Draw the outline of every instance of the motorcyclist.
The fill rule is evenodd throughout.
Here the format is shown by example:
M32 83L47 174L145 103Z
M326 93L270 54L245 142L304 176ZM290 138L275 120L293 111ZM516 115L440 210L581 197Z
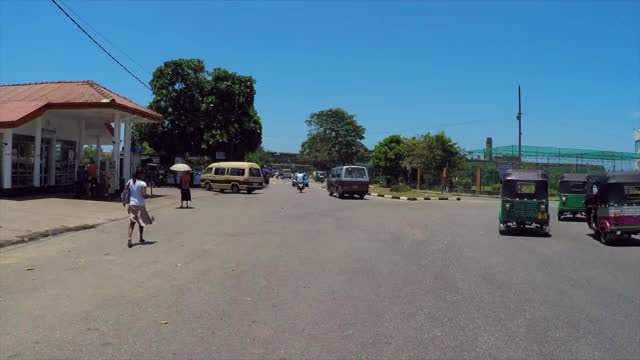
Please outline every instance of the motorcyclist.
M297 172L294 176L294 185L301 183L305 185L306 185L307 181L307 176L305 173L301 172Z

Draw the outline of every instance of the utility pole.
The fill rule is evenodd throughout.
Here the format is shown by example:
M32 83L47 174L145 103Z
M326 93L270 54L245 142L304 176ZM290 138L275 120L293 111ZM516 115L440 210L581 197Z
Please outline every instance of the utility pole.
M521 107L521 90L519 85L518 87L518 112L517 116L518 124L518 134L519 132L518 139L518 162L521 163L522 159L522 131L521 122L522 118Z

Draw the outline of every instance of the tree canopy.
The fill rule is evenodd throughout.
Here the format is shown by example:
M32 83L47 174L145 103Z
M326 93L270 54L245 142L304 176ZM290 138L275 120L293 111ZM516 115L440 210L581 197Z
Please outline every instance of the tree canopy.
M429 177L433 182L439 179L442 174L444 169L447 168L450 174L462 168L465 164L464 153L460 146L443 132L435 134L427 134L406 139L407 154L404 164L410 167L423 170L425 175Z
M367 160L368 155L368 151L365 145L360 141L364 139L365 128L356 121L355 116L340 108L331 108L311 114L306 121L308 128L308 138L303 143L301 147L301 155L311 162L315 167L327 169L335 166L351 164Z
M401 176L404 161L407 155L407 149L406 140L399 135L391 135L379 142L374 148L371 158L372 165L386 178L385 183L392 184Z
M149 107L163 115L162 124L145 124L137 125L134 130L134 140L137 144L148 143L151 148L169 158L179 154L188 153L195 156L210 155L217 151L224 151L228 160L243 159L245 154L256 150L261 143L262 133L262 124L254 106L255 88L255 80L250 76L244 76L219 68L207 71L204 62L199 59L179 59L166 62L155 70L150 84L154 95Z

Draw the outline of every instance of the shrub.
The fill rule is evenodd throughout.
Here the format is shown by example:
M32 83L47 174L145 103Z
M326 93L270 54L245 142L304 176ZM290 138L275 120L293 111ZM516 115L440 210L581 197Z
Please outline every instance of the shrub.
M411 190L409 186L403 183L399 183L399 184L392 185L390 189L392 193L393 192L407 192Z

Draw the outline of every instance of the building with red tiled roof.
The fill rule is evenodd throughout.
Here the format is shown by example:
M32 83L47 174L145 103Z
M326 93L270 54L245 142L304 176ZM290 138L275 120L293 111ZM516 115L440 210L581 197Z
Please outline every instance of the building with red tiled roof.
M119 159L122 147L124 151L120 166L103 159L94 159L99 163L98 180L111 192L119 189L120 182L131 175L131 127L133 123L148 122L161 122L162 115L136 103L92 81L60 81L23 84L0 85L0 143L2 151L0 158L0 182L3 190L22 188L71 186L80 174L78 168L82 166L84 145L95 145L98 149L103 145L114 145L112 159Z

